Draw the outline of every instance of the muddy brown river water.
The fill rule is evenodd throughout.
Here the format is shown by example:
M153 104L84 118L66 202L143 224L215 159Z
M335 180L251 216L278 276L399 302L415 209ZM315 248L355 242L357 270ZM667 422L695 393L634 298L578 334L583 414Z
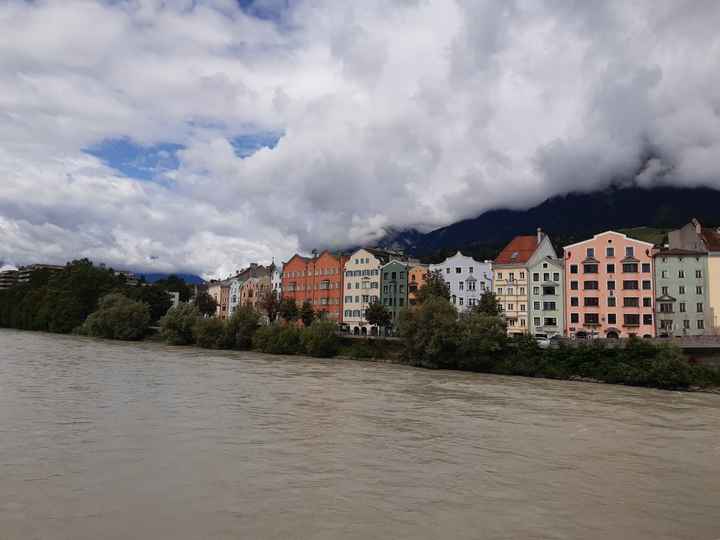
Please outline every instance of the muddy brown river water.
M399 366L349 361L278 357L252 353L222 353L150 344L130 344L0 330L0 540L188 539L720 539L720 395L672 392L614 386L422 370Z

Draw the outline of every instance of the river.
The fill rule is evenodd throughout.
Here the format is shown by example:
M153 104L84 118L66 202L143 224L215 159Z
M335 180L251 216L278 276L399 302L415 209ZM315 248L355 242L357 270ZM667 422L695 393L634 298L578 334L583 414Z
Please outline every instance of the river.
M3 540L214 539L720 539L720 395L414 369L395 365L218 352L0 330L0 536Z

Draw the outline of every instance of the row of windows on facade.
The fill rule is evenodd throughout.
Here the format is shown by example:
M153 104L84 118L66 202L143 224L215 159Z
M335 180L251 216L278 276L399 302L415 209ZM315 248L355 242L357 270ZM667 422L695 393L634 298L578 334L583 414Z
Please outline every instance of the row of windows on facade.
M299 285L295 282L290 283L285 289L289 292L303 291L310 290L328 290L339 289L341 286L339 282L331 282L326 280L322 282L314 284L314 288L311 283L310 285L302 284Z
M514 281L515 279L515 273L513 272L509 272L508 275L508 281ZM519 272L519 279L524 281L525 277L525 273L526 272L523 271ZM497 272L497 279L502 281L503 277L503 272Z
M478 299L474 298L469 298L465 299L465 298L460 296L452 295L451 297L451 301L453 305L465 306L466 305L470 307L477 305Z
M659 302L659 312L668 314L674 312L674 307L672 303L664 302ZM678 302L678 309L679 313L687 313L687 304L684 302ZM702 302L698 302L695 307L697 313L704 313L704 306Z
M641 285L643 290L652 290L652 284L651 280L644 280L641 282L637 280L624 280L622 283L622 290L640 290ZM588 280L583 282L583 290L599 290L600 281ZM606 287L608 291L617 290L616 285L616 281L612 280L606 281ZM579 282L574 280L570 282L570 290L579 290Z
M622 263L622 273L638 273L640 267L643 273L651 273L651 267L650 263L644 263L640 266L636 263ZM588 274L595 274L599 273L599 265L596 263L585 263L583 266L583 273ZM615 263L610 263L606 265L606 273L611 274L616 272ZM570 267L570 274L578 274L578 265L572 264Z
M674 321L670 320L660 320L660 330L666 331L670 331L674 330ZM704 330L704 319L697 319L696 322L696 328L699 330ZM688 330L691 328L691 321L687 319L683 319L683 329Z
M363 270L350 270L345 272L345 277L353 277L372 276L379 275L379 269L365 269Z
M623 297L623 307L640 307L640 297ZM599 297L585 297L583 300L583 307L599 307ZM617 307L617 297L609 297L607 300L607 307ZM652 307L652 298L648 297L644 297L642 300L642 307ZM570 297L570 307L579 307L579 297Z
M455 273L458 274L462 274L462 267L455 267ZM468 267L468 273L473 274L474 272L474 267L470 266L472 267ZM450 267L446 267L446 274L451 274L451 269ZM490 278L487 273L483 273L484 280L485 279L490 279Z
M340 270L337 268L323 268L319 269L315 269L315 272L306 270L300 271L283 272L282 276L284 278L309 277L315 276L330 275L336 275L340 273Z
M640 326L641 322L641 314L623 314L623 322L624 326ZM583 317L583 324L588 325L600 325L600 315L596 313L586 313ZM653 314L642 314L642 325L653 325ZM607 315L607 325L613 325L617 324L617 315L612 313ZM579 324L580 320L580 317L578 313L570 313L570 324Z
M365 316L365 310L363 309L361 310L345 310L343 315L347 318L353 317L354 318L364 318Z
M512 287L508 287L505 291L506 296L507 295L511 295L515 294L520 295L524 295L526 290L525 287L519 287L517 293L513 292L516 290ZM497 290L497 295L503 295L503 287L499 287L495 290Z
M476 281L472 281L468 280L467 282L460 281L458 284L458 290L463 291L465 290L470 291L476 291ZM480 282L480 291L486 291L486 286L485 282ZM452 290L452 285L450 282L446 282L447 286Z
M377 302L378 300L378 296L372 295L359 295L355 296L345 296L344 300L346 304L353 303L357 303L364 302L362 303Z
M513 303L507 303L506 305L502 304L498 304L501 311L510 312L515 311L515 304ZM519 304L519 311L521 312L525 312L526 310L526 304Z
M405 286L401 284L400 285L396 285L392 286L386 285L383 286L383 293L387 294L391 292L394 293L404 293L405 291Z
M632 246L625 246L625 257L634 257L635 253L635 248ZM615 247L606 247L606 257L611 258L615 256ZM588 258L595 258L595 248L589 247L591 248L586 248L586 254ZM572 253L568 252L568 256Z
M341 303L340 298L320 298L318 299L306 299L310 304L327 305L340 305Z
M353 283L347 283L347 290L356 289L379 289L379 282L355 282L353 288Z
M557 318L552 317L548 317L544 318L544 323L541 323L542 319L539 317L534 317L534 327L542 327L540 326L548 327L558 327Z
M678 278L680 279L684 279L688 276L684 270L679 270L678 273ZM695 273L695 278L698 279L702 279L703 275L702 270L696 270ZM661 278L668 278L669 276L669 271L667 270L662 270L661 273Z
M556 282L560 281L560 274L559 272L555 272L553 273L552 274L552 281ZM533 282L539 282L540 280L540 273L533 273ZM550 273L543 273L543 281L548 282L546 281L550 281Z

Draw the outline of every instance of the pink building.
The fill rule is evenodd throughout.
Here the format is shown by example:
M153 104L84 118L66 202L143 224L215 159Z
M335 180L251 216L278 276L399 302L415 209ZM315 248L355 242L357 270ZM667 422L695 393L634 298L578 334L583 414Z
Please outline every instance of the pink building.
M596 336L611 338L636 336L643 337L655 335L653 301L654 296L652 244L632 239L620 233L609 231L595 235L592 239L564 247L565 285L566 335L578 337Z

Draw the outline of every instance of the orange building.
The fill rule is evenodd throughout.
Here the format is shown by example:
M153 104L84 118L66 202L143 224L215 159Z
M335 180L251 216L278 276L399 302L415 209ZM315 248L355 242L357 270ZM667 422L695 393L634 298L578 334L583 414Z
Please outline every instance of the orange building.
M408 305L416 305L417 301L417 291L425 284L428 271L428 266L417 265L410 268L408 272Z
M240 295L240 304L244 306L249 306L255 309L259 309L259 303L270 289L270 276L264 276L262 277L251 277L242 285Z
M320 255L310 258L304 257L296 254L283 265L282 286L282 292L283 298L293 298L300 307L306 299L311 303L316 312L324 312L327 318L338 323L342 323L342 309L344 266L347 258L343 256L336 256L325 250Z

